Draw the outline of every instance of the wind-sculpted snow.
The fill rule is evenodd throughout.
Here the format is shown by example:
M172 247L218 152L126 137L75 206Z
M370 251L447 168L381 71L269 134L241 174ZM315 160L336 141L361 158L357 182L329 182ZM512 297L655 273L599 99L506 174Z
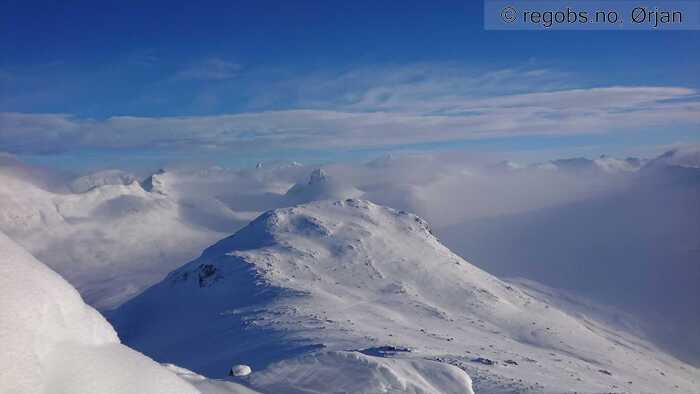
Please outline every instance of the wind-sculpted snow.
M199 390L152 360L120 344L116 333L106 320L93 308L84 304L78 292L61 278L0 232L0 288L2 292L0 299L0 392L11 394L94 394L167 393L171 394L198 393L216 393L212 391ZM247 393L239 386L230 382L221 393ZM221 385L212 381L211 385Z
M619 332L593 319L570 315L539 297L498 279L464 261L441 244L432 233L429 225L417 216L355 199L314 203L267 212L234 235L206 249L201 257L172 272L165 280L123 305L111 317L124 342L159 360L172 362L211 376L222 376L232 364L252 365L251 386L262 390L286 379L280 376L307 376L296 383L314 392L328 391L318 388L334 374L326 370L301 370L341 360L337 373L356 368L345 364L380 365L392 362L373 358L388 358L412 363L395 365L402 370L413 369L426 380L426 392L451 392L444 387L459 387L465 380L451 369L433 373L435 364L456 366L472 377L477 392L571 392L693 393L698 384L698 370L663 354L637 338ZM381 382L393 381L390 373L370 372ZM337 383L354 387L349 379Z
M314 393L411 393L474 394L470 377L457 367L443 363L414 358L410 359L373 357L357 352L323 352L282 361L252 377L251 385L262 388L269 393L287 393L291 394Z

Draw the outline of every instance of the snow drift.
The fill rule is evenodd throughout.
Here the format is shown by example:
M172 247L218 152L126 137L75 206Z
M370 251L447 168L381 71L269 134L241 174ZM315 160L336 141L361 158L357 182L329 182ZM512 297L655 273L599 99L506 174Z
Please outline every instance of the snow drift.
M251 384L256 387L264 388L265 392L274 393L306 394L311 393L411 393L474 394L470 377L457 367L436 362L417 359L404 359L373 357L357 352L324 352L290 359L275 364L261 373L254 375Z
M71 394L90 393L199 393L196 388L150 359L120 344L117 334L105 319L93 308L84 304L78 292L58 275L39 262L0 232L0 286L2 293L0 300L0 348L2 352L0 359L0 392L18 394L41 393ZM227 393L238 393L238 385L226 384Z

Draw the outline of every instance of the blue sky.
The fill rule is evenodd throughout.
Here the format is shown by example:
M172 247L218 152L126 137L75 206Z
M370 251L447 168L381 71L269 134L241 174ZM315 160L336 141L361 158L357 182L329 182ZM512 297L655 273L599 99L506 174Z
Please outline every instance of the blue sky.
M354 158L396 150L450 149L501 152L505 155L530 152L532 157L583 154L653 152L674 144L699 141L700 31L484 31L482 2L374 1L275 1L206 2L97 2L91 1L1 2L0 17L0 150L53 165L75 168L109 166L158 166L177 160L210 161L227 166L277 158L310 161Z

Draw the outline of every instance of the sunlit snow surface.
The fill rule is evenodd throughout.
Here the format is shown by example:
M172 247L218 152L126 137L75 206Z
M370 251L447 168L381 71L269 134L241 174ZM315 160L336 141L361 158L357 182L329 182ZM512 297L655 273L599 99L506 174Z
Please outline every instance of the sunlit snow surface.
M249 391L234 383L227 383L219 391L195 389L206 384L214 387L224 384L205 380L194 386L147 357L120 344L117 334L105 319L93 308L84 304L79 294L68 283L0 232L0 350L0 392L10 394L54 394L173 393L248 393Z
M307 376L295 382L301 385L327 380L320 369L308 376L299 372L311 365L324 366L340 360L374 364L411 361L400 368L413 368L429 376L451 377L452 388L459 380L453 369L435 372L435 365L452 365L469 373L477 392L587 392L696 393L698 370L653 350L652 346L580 314L567 314L540 296L532 296L517 286L497 279L453 254L434 237L427 223L414 215L355 199L319 202L267 212L234 235L205 250L201 257L171 273L165 280L123 305L111 318L126 343L159 360L172 362L211 376L222 376L232 364L242 363L252 365L251 386L262 391L286 380L280 376ZM451 392L443 388L434 392Z

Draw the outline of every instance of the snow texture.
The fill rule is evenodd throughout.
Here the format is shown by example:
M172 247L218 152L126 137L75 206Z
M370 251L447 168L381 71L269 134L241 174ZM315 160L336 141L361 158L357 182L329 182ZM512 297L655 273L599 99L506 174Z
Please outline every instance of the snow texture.
M326 201L269 211L232 236L206 249L201 257L172 272L166 279L120 307L110 316L126 343L147 354L211 376L222 376L233 363L252 365L251 386L262 391L294 376L303 376L288 388L297 385L311 392L323 392L318 386L334 373L309 366L338 365L341 373L348 369L373 376L379 387L410 387L417 392L446 392L467 380L450 369L435 370L435 364L456 366L472 377L477 392L584 392L695 393L698 386L698 370L655 350L650 344L584 315L565 312L545 297L500 280L470 264L440 244L427 223L416 215L379 206L367 201L352 199L340 201ZM381 369L390 366L404 381ZM338 376L340 386L354 383ZM372 364L371 372L358 366ZM418 384L419 375L428 383Z
M79 394L156 393L189 394L214 392L199 389L147 357L120 344L117 334L105 319L93 308L84 304L78 292L57 274L38 261L0 232L0 288L2 292L0 299L0 392L16 394ZM227 391L222 389L219 393L248 393L239 385L230 383Z
M76 287L91 305L102 308L113 307L159 280L170 270L195 257L202 248L220 238L223 234L183 218L182 204L161 194L147 192L137 183L95 186L82 193L56 193L37 186L25 179L0 170L0 230L65 277Z

